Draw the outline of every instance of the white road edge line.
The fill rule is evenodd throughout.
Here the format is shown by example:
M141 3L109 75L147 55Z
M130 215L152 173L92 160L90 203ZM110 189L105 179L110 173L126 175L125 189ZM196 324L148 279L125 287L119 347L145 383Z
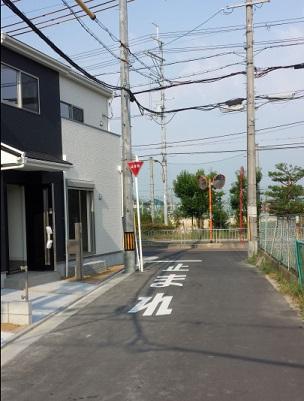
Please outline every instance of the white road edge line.
M177 259L179 260L161 260L149 261L145 261L145 263L199 263L203 261L201 260L183 260Z

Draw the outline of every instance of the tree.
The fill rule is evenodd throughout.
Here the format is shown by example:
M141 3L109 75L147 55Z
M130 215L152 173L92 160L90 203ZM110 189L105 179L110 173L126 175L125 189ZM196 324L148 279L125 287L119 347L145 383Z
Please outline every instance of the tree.
M280 163L275 165L276 169L275 171L269 171L268 174L274 183L278 183L281 185L272 185L268 186L269 190L265 192L265 195L271 199L267 199L267 201L270 213L278 215L293 214L300 214L304 213L304 187L298 182L304 178L304 168L297 166L288 165L285 163Z
M232 185L230 189L230 205L234 213L234 217L236 221L238 226L240 226L240 192L241 186L240 171L236 171L236 181ZM244 174L242 181L243 199L243 210L242 208L243 216L243 226L245 225L244 222L246 221L247 211L247 178ZM260 191L259 185L262 178L262 173L260 169L257 169L256 175L257 195L257 210L259 214L261 208Z
M213 204L213 224L215 228L226 228L228 225L228 214L224 207L223 201L222 199L224 195L224 191L214 191L215 198L215 202Z
M198 170L197 174L192 174L187 171L183 171L178 175L174 181L173 185L175 194L180 200L180 204L179 209L183 217L190 217L192 220L192 226L194 218L201 219L204 214L208 211L208 195L205 191L201 191L198 186L197 177L199 175L204 175L204 170Z
M208 189L204 190L201 190L198 185L198 177L205 174L203 170L199 170L194 174L192 174L187 171L182 171L175 179L173 185L175 194L180 200L179 210L183 217L190 217L192 220L192 225L194 217L197 221L199 227L202 227L202 222L204 217L208 217L209 206L208 193ZM222 200L223 192L217 192L212 188L213 213L214 225L216 227L224 227L227 217L224 212ZM212 178L217 174L213 172L209 174L208 178Z

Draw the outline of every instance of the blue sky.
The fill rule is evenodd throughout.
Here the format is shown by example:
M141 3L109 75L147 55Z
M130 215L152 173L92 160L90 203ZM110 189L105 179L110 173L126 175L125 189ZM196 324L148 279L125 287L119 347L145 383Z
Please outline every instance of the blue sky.
M128 4L130 49L134 53L155 49L156 43L152 37L157 32L153 23L158 25L164 46L165 65L164 72L166 78L178 81L218 76L245 69L243 44L245 40L245 7L239 8L230 13L220 12L201 27L204 31L190 33L177 39L181 34L191 30L228 5L241 4L242 0L234 2L219 0L210 1L192 0L135 0ZM304 62L304 2L297 0L273 0L254 9L254 23L260 25L255 30L255 65L259 68ZM215 139L220 135L246 131L246 112L223 113L217 109L212 111L187 111L168 116L167 120L173 117L166 127L168 152L223 151L246 148L246 135ZM102 49L101 45L85 32L78 22L75 20L46 28L42 31L70 56L93 74L106 74L99 77L116 86L119 82L119 61ZM304 120L303 99L284 102L273 102L262 105L256 111L256 141L259 146L304 142L303 125L297 125L284 130L258 131L262 128ZM180 86L166 91L166 109L171 109L210 104L246 96L246 77L241 75L214 83ZM214 170L226 175L225 191L228 191L238 169L243 165L246 170L246 153L233 153L168 155L168 167L169 189L177 174L184 169L193 172L202 167L207 172ZM285 69L273 72L255 80L256 95L281 94L285 96L304 89L304 70ZM132 142L135 146L160 142L160 125L148 115L140 116L137 107L132 105ZM284 162L303 166L303 149L258 151L258 162L264 174L262 189L268 186L267 170L273 170L275 163ZM30 19L65 7L61 0L50 0L40 3L30 0L22 0L15 3ZM97 13L98 17L115 36L119 36L119 20L118 7ZM84 22L100 39L118 55L117 44L109 35L87 18L83 18ZM33 33L25 33L15 38L58 58L55 54ZM140 195L146 199L149 195L149 163L145 163L139 176ZM130 81L134 91L157 84L136 72L131 72ZM160 92L138 96L138 100L147 107L157 109L160 102ZM120 114L119 99L114 99L111 106L113 116L111 127L113 131L120 133ZM6 7L2 7L2 26L19 21ZM160 166L155 163L156 197L162 198L162 190ZM137 154L142 155L160 152L152 147L146 148L133 147ZM170 142L196 138L192 145L172 146ZM138 56L147 66L153 64L150 57L142 53ZM49 20L63 14L51 14L35 21ZM104 0L94 0L88 3L90 7L106 2ZM134 68L142 67L136 59L131 59ZM21 27L15 25L2 30L7 31ZM83 52L90 51L90 57L84 57ZM199 141L205 137L212 137L207 141ZM235 53L219 56L218 53ZM147 75L150 71L140 70ZM231 63L236 65L223 68ZM273 21L281 21L275 26ZM221 29L229 26L233 29ZM194 58L200 60L186 61ZM70 5L76 4L69 0Z

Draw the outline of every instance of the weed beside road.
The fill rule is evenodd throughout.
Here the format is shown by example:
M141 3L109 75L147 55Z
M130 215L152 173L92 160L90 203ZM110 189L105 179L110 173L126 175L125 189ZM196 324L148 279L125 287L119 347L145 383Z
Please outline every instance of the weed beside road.
M277 287L281 293L290 297L292 301L300 312L301 317L304 321L304 288L300 287L298 283L297 278L291 274L288 280L287 276L285 272L284 274L283 267L280 268L277 263L267 258L264 255L260 254L258 256L248 259L249 263L256 266L260 271L266 275L271 279L274 280L277 285Z

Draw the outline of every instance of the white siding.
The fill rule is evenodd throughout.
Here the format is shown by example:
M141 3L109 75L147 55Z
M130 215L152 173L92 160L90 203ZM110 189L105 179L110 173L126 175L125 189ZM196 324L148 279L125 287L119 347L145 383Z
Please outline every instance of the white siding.
M109 99L92 90L91 90L84 86L82 86L67 78L60 76L60 100L74 105L84 110L84 122L89 125L106 130L108 130L108 103Z
M121 196L120 175L117 168L120 164L120 137L112 134L102 132L98 130L85 125L62 119L62 130L63 152L66 156L68 161L73 163L74 167L68 170L66 174L67 179L86 181L93 182L95 186L94 194L96 254L115 252L122 250Z
M122 251L121 193L120 175L117 169L121 162L120 137L100 129L100 121L103 115L108 115L108 98L73 81L61 76L60 81L60 94L61 100L84 109L84 124L62 119L62 135L63 153L68 161L73 163L73 167L66 172L66 179L94 182L94 193L95 231L96 255ZM104 116L102 129L106 129L107 120Z

